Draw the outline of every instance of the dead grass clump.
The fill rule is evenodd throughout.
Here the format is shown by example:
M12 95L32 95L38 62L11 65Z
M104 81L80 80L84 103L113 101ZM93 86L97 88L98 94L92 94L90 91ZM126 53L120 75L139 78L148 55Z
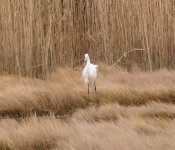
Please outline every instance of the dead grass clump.
M97 122L103 121L107 121L105 122L112 121L117 121L117 122L121 119L127 119L138 118L149 121L149 119L157 120L158 123L158 120L174 120L175 108L175 106L171 104L159 103L153 102L151 103L146 105L138 106L133 106L125 107L125 106L114 103L115 104L105 104L99 107L90 107L85 109L81 109L74 113L73 118L73 119L81 121L94 122L99 121Z
M144 89L144 87L136 88L126 87L122 88L118 86L116 88L115 87L117 85L114 85L113 87L109 87L108 89L103 89L102 92L99 93L100 101L105 103L112 102L117 102L122 105L128 106L129 105L143 105L148 103L152 101L159 102L170 103L174 104L175 102L175 89L173 88L166 89L168 88L166 87L162 87L161 90L158 86L153 89L150 88ZM111 88L111 91L108 90ZM113 89L115 88L115 90Z
M32 79L24 78L19 80L14 77L9 77L5 79L3 76L1 81L0 79L0 84L2 85L0 93L0 115L3 117L11 116L18 117L22 117L29 116L35 114L39 116L53 114L58 115L62 115L71 114L79 108L84 108L88 106L98 103L104 104L113 102L114 103L118 103L125 106L135 106L144 105L151 102L156 101L154 102L173 103L174 105L175 95L175 82L174 78L175 72L161 71L153 73L129 73L117 70L111 70L106 69L103 73L103 70L99 71L97 82L97 98L96 98L93 87L90 88L90 95L88 98L87 90L87 86L82 82L80 71L75 71L71 69L60 69L51 76L46 80ZM106 116L106 119L111 119L109 118L113 116Z
M15 116L21 116L30 115L34 113L38 115L46 115L52 113L56 115L61 115L68 114L80 107L82 108L85 107L86 103L85 99L81 96L81 94L74 90L68 90L58 85L57 85L42 84L38 86L40 87L28 85L23 86L20 85L16 87L13 87L9 88L2 93L0 95L0 114L6 116L4 115Z
M139 72L135 73L129 73L121 71L116 71L116 72L108 70L108 72L106 73L101 72L98 80L97 81L97 86L99 85L101 86L97 89L100 91L99 94L100 100L103 102L109 102L109 100L114 102L118 102L123 105L140 105L145 104L151 101L158 101L166 103L174 103L175 95L175 85L174 87L175 81L174 76L175 74L172 70L171 72L164 70L151 73L143 73Z
M121 107L119 105L115 104L113 105L106 105L98 107L91 107L86 109L82 109L74 113L73 118L79 120L83 120L88 122L92 122L107 121L117 121L119 117L121 114L120 115L121 109Z
M175 119L175 112L171 113L164 111L160 111L158 112L149 112L141 115L142 117L151 118L157 118L169 120Z
M5 120L0 122L0 128L3 134L0 135L0 143L7 145L6 147L1 145L2 149L3 150L7 148L11 150L22 149L35 149L33 150L42 149L60 149L64 150L73 149L83 149L87 150L92 148L97 149L105 150L106 149L112 150L113 149L119 148L131 150L138 148L143 150L150 149L158 149L162 150L166 149L164 146L165 144L168 150L174 150L174 144L169 140L171 137L172 141L175 138L172 132L174 130L173 121L166 125L166 129L159 126L154 126L150 123L146 123L143 119L136 118L128 119L122 119L118 120L117 124L114 122L103 122L105 121L90 123L82 121L71 121L68 123L64 123L54 118L38 118L34 117L29 119L14 123L7 120L7 123Z

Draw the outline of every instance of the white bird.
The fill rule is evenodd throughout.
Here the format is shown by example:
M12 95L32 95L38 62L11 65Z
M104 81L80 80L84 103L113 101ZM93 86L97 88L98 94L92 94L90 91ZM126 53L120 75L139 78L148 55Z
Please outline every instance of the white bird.
M95 94L96 92L96 86L95 82L97 75L97 68L98 66L91 63L90 60L89 55L87 54L85 54L85 58L86 64L85 68L83 70L83 74L82 72L84 79L84 81L87 85L88 83L88 95L89 93L89 86L90 84L94 84Z

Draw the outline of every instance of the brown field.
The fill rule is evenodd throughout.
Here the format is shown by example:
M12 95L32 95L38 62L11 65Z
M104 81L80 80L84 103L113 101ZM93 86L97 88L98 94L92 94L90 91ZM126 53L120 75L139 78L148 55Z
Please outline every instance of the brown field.
M47 149L54 150L60 149L62 150L75 149L80 150L84 149L91 150L111 150L116 149L133 150L137 149L142 150L152 149L157 150L174 150L175 130L175 105L175 71L171 71L163 70L155 72L128 72L111 68L107 69L104 65L100 65L97 82L97 97L96 97L92 86L90 96L88 99L87 88L82 81L80 70L76 71L69 68L59 68L56 72L51 74L47 80L24 78L20 80L13 76L2 76L0 80L0 114L1 118L0 123L0 149L5 150L43 150Z
M0 0L0 150L119 150L175 150L175 129L175 30L175 0ZM98 72L98 78L96 82L97 88L97 94L96 96L93 85L90 89L90 94L88 97L87 87L83 82L81 74L85 52L89 54L92 62L99 65Z

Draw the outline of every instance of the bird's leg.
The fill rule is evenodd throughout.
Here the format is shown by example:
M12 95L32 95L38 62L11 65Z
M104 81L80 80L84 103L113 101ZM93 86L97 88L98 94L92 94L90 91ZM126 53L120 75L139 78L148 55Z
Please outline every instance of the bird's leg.
M98 96L97 98L97 93L96 84L94 80L94 85L96 97L97 106L99 106L99 101L100 103Z
M89 95L89 82L88 84L88 97Z
M96 94L96 85L94 80L94 84L95 92Z

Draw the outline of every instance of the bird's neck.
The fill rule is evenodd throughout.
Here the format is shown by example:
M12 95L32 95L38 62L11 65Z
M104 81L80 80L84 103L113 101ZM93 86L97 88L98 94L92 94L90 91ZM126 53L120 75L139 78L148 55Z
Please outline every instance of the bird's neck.
M88 59L87 62L87 64L90 64L90 59Z

